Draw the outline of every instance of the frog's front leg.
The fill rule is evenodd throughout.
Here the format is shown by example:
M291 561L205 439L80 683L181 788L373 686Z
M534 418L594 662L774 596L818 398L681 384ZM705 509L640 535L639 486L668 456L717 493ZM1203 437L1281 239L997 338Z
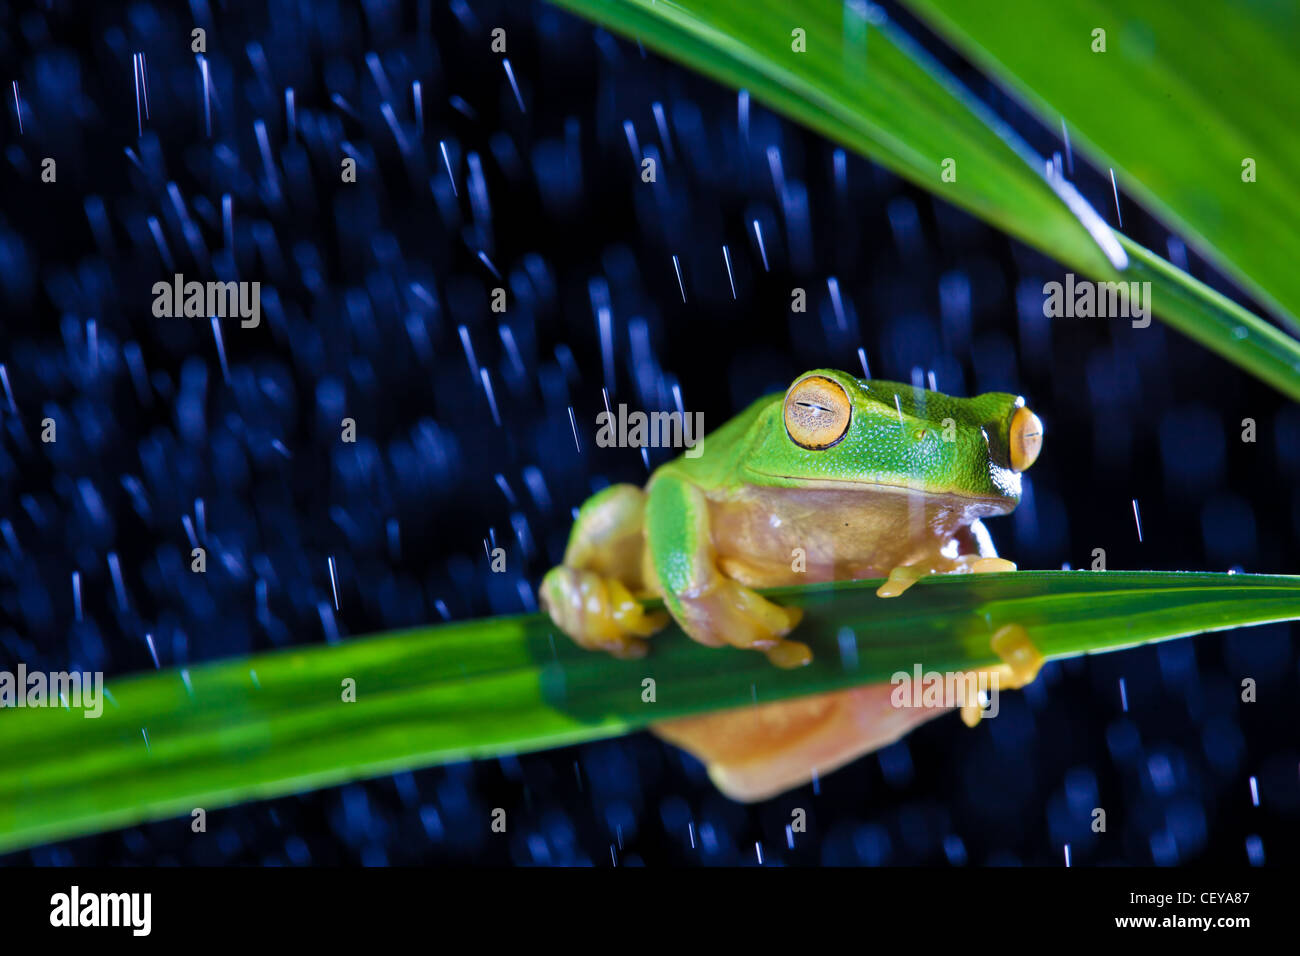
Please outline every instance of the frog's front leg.
M559 628L584 648L607 651L620 658L637 658L646 654L646 638L662 628L669 619L663 612L647 614L633 592L645 590L641 572L644 547L643 522L646 496L641 489L629 484L618 484L602 490L583 505L573 526L562 565L553 568L543 579L539 594L542 606Z
M896 597L902 594L920 579L935 574L986 573L1016 571L1017 567L1015 563L997 556L991 537L978 519L955 537L954 542L959 552L955 557L947 557L939 552L916 562L895 567L890 572L886 580L877 590L877 595L886 598Z
M709 646L731 646L762 651L774 665L785 668L801 666L812 658L807 645L783 639L801 619L801 610L778 606L720 572L711 538L708 500L698 487L668 474L657 478L650 488L646 510L646 529L649 563L670 614L692 639Z

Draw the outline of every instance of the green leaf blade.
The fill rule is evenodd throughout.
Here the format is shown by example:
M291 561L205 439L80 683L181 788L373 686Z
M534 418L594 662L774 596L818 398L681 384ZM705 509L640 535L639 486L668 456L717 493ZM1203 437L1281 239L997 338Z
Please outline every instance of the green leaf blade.
M796 671L779 671L758 654L699 646L672 626L656 637L646 660L624 662L578 649L540 614L443 625L187 668L175 669L109 681L112 698L98 720L61 708L0 710L0 852L74 835L453 761L512 754L614 736L667 719L889 680L897 671L961 671L997 664L988 639L1002 624L1021 623L1049 660L1212 630L1300 618L1300 577L1142 572L1017 572L1013 574L945 576L922 581L898 599L882 600L873 593L877 582L850 582L770 591L775 600L805 609L798 636L814 649L814 662ZM342 701L343 681L356 681L356 703ZM656 702L641 699L645 679L655 680Z
M855 150L942 199L960 207L1097 281L1151 281L1153 308L1159 318L1296 400L1300 400L1300 343L1110 228L1069 184L1047 179L1044 162L908 37L869 4L869 20L853 23L854 7L827 0L809 0L794 7L779 0L755 0L743 5L727 0L555 0L560 5L648 45L725 84L743 88L775 110ZM1231 212L1252 222L1250 238L1268 261L1258 275L1274 282L1284 300L1300 275L1291 265L1300 255L1300 235L1289 212L1300 191L1286 198L1275 194L1290 189L1288 177L1278 174L1267 193L1258 192ZM1050 20L1059 5L1020 0L989 19L1006 27L1001 41L1031 49L1036 64L1070 73L1057 54L1079 56L1075 46L1087 51L1092 17L1111 0L1073 0L1062 9L1062 22L1084 31L1073 46L1059 39L1066 28L1045 26L1047 41L1026 45L1027 24ZM976 1L918 0L913 5L939 22L941 11L954 18L945 33L982 64L996 66L963 32L992 8ZM1216 176L1214 188L1197 192L1197 180L1177 184L1181 192L1227 209L1228 194L1222 156L1210 167L1196 169L1195 176ZM1095 97L1094 112L1109 116L1133 94L1119 85ZM1191 114L1182 119L1181 148L1194 151L1186 136L1212 138ZM1213 217L1207 208L1202 218L1169 215L1176 224L1209 230ZM1165 117L1148 116L1124 128L1126 137L1149 136L1148 126ZM790 30L805 29L809 53L792 52ZM940 175L944 159L956 159L957 181L944 183ZM1055 128L1059 115L1026 93ZM1145 103L1164 96L1159 84L1140 93ZM1275 303L1258 281L1247 284L1264 302ZM1034 17L1007 26L1021 8L1034 11ZM1119 74L1124 82L1141 86L1142 76ZM1244 190L1237 158L1234 183ZM1139 199L1152 200L1151 190L1137 189ZM1168 203L1151 207L1167 215L1173 207ZM1262 139L1249 140L1259 156ZM1141 250L1136 269L1131 253ZM1160 0L1162 10L1175 0Z
M1118 0L1016 0L995 4L972 0L906 0L909 6L982 69L1016 92L1052 129L1065 117L1073 143L1101 166L1115 168L1122 189L1133 195L1295 329L1300 311L1300 232L1300 190L1295 189L1295 171L1300 169L1300 80L1295 55L1300 46L1300 7L1292 3L1259 0L1210 9L1182 0L1146 0L1138 6ZM1107 52L1092 52L1092 30L1106 29ZM1243 159L1256 161L1256 181L1242 182Z

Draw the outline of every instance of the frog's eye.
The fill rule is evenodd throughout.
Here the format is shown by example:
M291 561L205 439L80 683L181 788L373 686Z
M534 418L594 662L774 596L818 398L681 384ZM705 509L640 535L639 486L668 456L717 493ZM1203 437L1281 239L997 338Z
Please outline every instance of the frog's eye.
M812 450L826 449L840 441L847 432L851 415L851 403L843 387L831 379L821 376L810 376L796 382L787 393L784 404L784 420L787 433L794 442L804 448Z
M1020 406L1011 419L1009 441L1011 465L1016 472L1024 471L1034 464L1041 450L1044 429L1041 420L1025 406Z

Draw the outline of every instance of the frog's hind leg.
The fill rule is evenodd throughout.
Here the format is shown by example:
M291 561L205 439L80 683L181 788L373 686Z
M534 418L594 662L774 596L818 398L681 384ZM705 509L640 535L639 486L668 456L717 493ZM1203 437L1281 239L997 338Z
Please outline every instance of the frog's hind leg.
M669 616L662 612L647 614L633 593L645 589L641 571L644 546L643 523L646 494L631 484L611 485L588 500L580 510L569 539L563 564L552 569L543 579L539 592L540 603L558 627L583 648L607 651L617 657L634 658L646 654L646 638L665 626Z
M888 682L785 701L658 723L651 728L658 736L692 753L707 765L710 777L721 792L734 799L745 802L763 800L826 774L866 754L894 742L920 724L946 711L940 707L897 707L890 699L896 688Z

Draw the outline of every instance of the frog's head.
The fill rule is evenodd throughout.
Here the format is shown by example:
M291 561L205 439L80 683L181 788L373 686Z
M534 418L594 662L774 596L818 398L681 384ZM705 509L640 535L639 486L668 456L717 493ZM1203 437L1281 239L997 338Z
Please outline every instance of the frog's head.
M880 490L955 496L971 500L986 515L1011 512L1021 497L1021 473L1036 461L1041 445L1044 426L1019 396L992 392L965 400L895 382L860 379L841 371L818 369L797 377L780 403L774 402L756 421L752 439L740 467L747 481L764 486Z

